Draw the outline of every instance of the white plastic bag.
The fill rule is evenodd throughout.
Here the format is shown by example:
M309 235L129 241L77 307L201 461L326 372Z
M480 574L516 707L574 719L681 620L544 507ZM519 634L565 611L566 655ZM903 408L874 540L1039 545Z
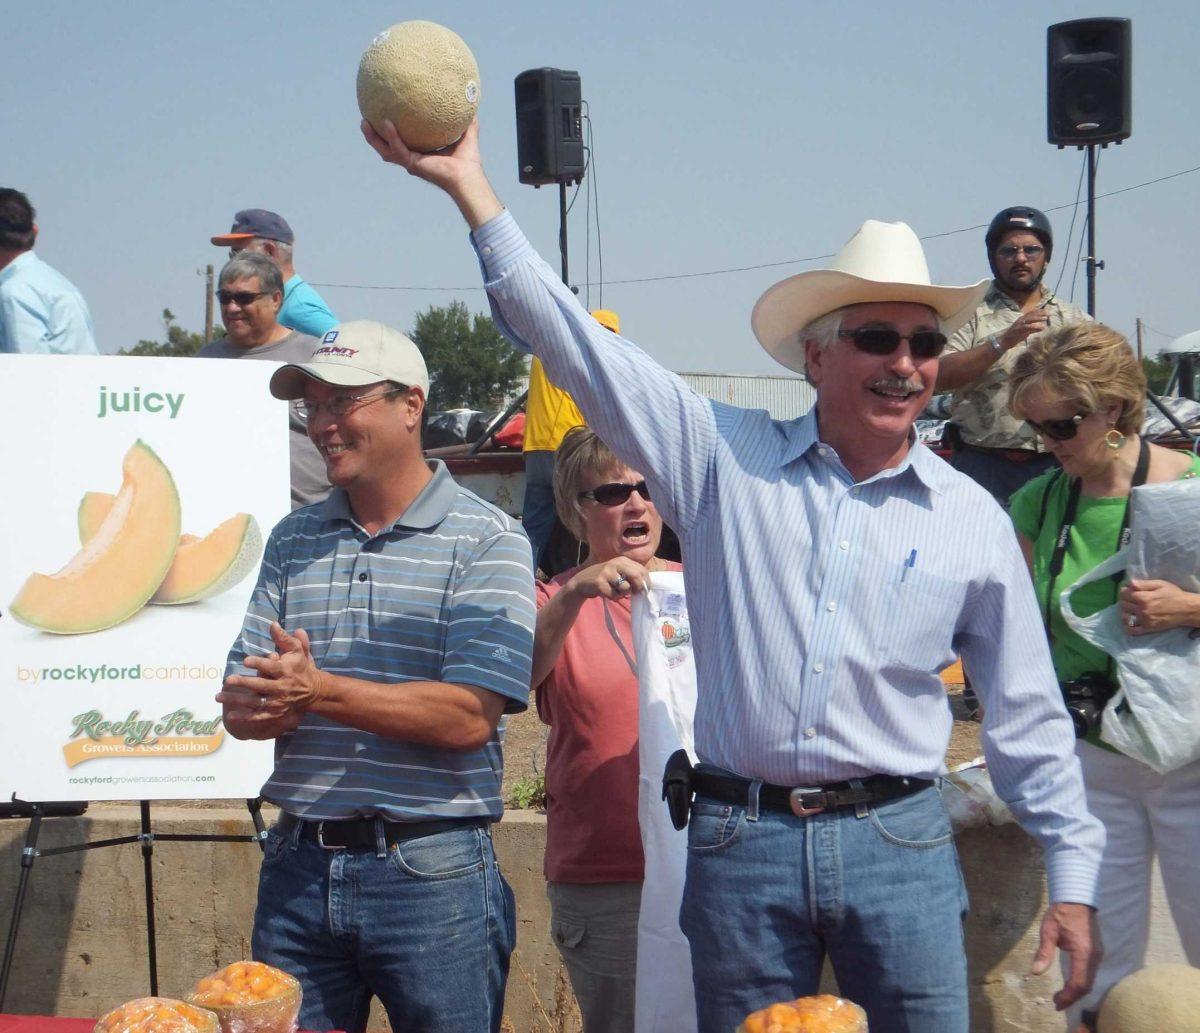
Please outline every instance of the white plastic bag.
M1015 820L1007 805L1001 800L995 790L983 757L978 757L972 761L958 765L940 779L938 785L955 833L971 828L1001 825Z
M1190 592L1200 592L1200 479L1191 479L1134 488L1130 497L1132 537L1128 545L1067 588L1060 597L1063 616L1073 631L1114 658L1120 688L1104 710L1100 737L1118 750L1164 774L1200 758L1200 633L1190 628L1175 628L1139 636L1128 635L1117 604L1088 617L1077 617L1070 605L1070 595L1082 586L1127 570L1134 578L1170 581Z

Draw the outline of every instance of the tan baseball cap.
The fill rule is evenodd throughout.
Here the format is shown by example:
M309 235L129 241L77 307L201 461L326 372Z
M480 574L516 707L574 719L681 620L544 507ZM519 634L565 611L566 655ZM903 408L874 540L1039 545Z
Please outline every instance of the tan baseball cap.
M360 320L341 323L325 333L308 363L282 365L270 379L270 391L277 399L290 400L303 397L307 380L312 379L339 386L362 386L387 381L420 388L427 398L429 391L429 377L424 359L414 342L398 331L374 321Z

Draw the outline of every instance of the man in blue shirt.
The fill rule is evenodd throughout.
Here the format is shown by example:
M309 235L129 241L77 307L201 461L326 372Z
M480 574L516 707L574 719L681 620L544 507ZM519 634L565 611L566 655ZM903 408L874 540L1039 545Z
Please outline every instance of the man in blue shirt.
M279 214L261 209L248 209L237 212L229 233L211 237L213 245L230 247L231 255L243 250L261 253L270 258L279 268L284 281L283 302L277 320L281 325L316 338L322 338L338 321L321 296L295 272L293 262L294 234L288 223Z
M470 226L497 325L518 347L533 351L615 452L643 473L657 507L681 539L697 672L694 794L681 925L690 942L700 1033L727 1033L752 1009L817 990L822 962L830 958L842 993L861 1004L879 1033L966 1033L969 1024L963 922L967 903L949 821L933 781L943 770L952 719L938 673L960 652L986 705L983 744L997 790L1045 851L1050 900L1033 971L1045 972L1059 948L1069 960L1067 980L1054 999L1061 1010L1087 993L1100 955L1093 910L1104 829L1087 813L1072 729L1054 676L1031 584L1009 520L983 489L939 460L914 437L913 424L933 389L946 334L966 321L987 286L932 286L919 239L905 224L867 221L826 270L803 273L770 288L754 308L753 329L767 351L817 386L817 408L792 422L702 398L632 344L601 329L526 240L484 176L475 124L455 147L434 155L410 153L390 124L362 125L378 154L447 191Z
M306 361L283 365L269 382L273 396L299 402L334 489L325 501L296 510L272 530L241 633L232 647L221 694L226 729L237 738L275 740L275 767L261 794L282 810L266 844L252 939L254 957L295 974L303 986L300 1028L362 1033L373 994L382 1000L394 1030L499 1031L515 922L513 895L497 868L489 826L501 818L503 716L527 708L533 635L534 597L529 542L505 514L455 483L443 463L424 460L420 439L428 376L421 354L405 335L374 322L352 320L326 333Z
M32 250L38 233L34 210L24 193L11 188L0 188L0 353L98 355L89 308L78 289L60 273L37 257Z

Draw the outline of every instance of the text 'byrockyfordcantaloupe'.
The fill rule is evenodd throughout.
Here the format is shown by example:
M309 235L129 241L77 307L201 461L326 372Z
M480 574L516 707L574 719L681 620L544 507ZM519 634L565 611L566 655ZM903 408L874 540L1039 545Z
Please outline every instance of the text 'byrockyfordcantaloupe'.
M70 634L94 632L119 624L141 609L157 590L171 566L177 549L181 525L180 499L171 473L154 451L138 439L123 458L123 484L95 534L66 566L53 575L34 573L27 580L10 606L11 616L25 624L51 633Z

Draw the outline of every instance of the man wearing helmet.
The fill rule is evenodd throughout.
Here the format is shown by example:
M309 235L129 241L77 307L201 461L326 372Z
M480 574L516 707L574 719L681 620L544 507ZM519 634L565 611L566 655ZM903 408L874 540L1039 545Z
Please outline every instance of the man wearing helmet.
M1008 412L1006 404L1007 377L1028 338L1048 329L1087 318L1081 310L1055 296L1042 282L1051 257L1053 242L1051 226L1043 212L1023 205L1004 209L992 219L984 241L994 281L971 319L951 337L941 361L935 390L952 392L950 435L955 444L952 464L986 488L1006 509L1012 492L1053 465L1054 459L1044 451L1034 430Z

